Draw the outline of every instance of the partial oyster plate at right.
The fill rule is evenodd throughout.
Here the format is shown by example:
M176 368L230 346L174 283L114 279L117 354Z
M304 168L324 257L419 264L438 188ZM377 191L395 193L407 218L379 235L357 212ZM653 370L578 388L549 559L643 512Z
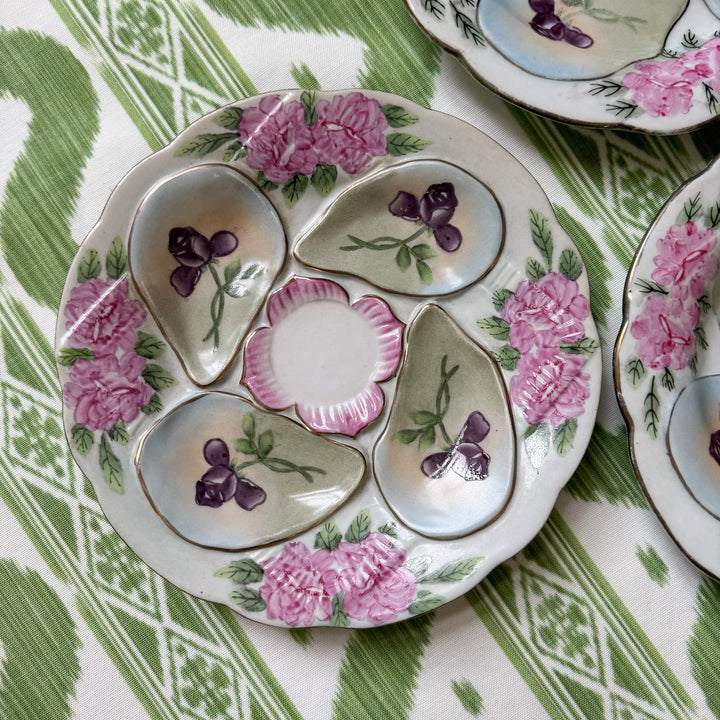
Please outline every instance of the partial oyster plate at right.
M716 159L707 169L678 190L663 207L641 244L629 273L625 290L624 321L615 350L615 381L618 398L629 429L629 442L634 468L642 489L670 535L693 563L712 576L720 580L720 468L713 456L714 434L720 427L720 326L718 322L720 247L720 159Z

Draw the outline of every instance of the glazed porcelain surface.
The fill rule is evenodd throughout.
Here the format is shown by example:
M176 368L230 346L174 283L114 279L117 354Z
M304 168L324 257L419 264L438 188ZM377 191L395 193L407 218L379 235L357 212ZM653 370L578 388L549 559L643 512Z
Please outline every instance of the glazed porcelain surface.
M719 297L718 268L720 220L720 160L715 160L703 173L678 190L659 213L639 249L628 276L624 307L624 323L616 345L615 364L616 389L630 432L631 452L636 473L648 499L672 537L695 564L715 578L720 578L720 435L720 336L717 311Z
M459 56L479 81L511 102L556 119L587 125L625 128L655 133L675 133L691 130L715 119L720 111L720 12L717 2L709 0L507 0L405 0L415 19L434 40Z
M363 91L320 93L296 90L242 100L193 124L170 145L134 168L113 193L99 221L80 248L67 280L57 326L57 356L68 440L117 534L153 569L189 593L226 605L255 620L283 626L367 627L390 623L433 609L465 592L534 537L581 459L594 426L601 374L599 342L590 311L587 275L577 250L558 224L539 185L509 153L473 127L395 96Z

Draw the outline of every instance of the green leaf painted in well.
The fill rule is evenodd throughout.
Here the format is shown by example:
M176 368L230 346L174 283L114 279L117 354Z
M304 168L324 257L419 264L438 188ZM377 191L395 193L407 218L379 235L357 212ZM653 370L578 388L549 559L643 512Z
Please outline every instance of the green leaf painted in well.
M530 209L529 211L531 234L533 242L540 252L542 258L547 268L552 268L553 245L551 231L547 220L538 210Z
M599 347L598 341L593 338L586 336L574 343L561 342L558 346L561 351L571 354L585 355L588 356L593 354Z
M501 367L505 370L510 372L515 371L517 363L521 356L520 352L508 344L506 344L493 351L493 356Z
M318 116L316 107L317 103L317 95L315 91L311 90L306 90L301 93L300 100L303 107L305 118L305 124L308 126L312 126L316 124L318 120Z
M345 535L345 539L349 542L354 543L360 543L370 534L371 528L371 518L369 510L361 510L351 522Z
M242 587L241 589L233 591L229 594L229 599L233 604L237 605L248 612L262 612L266 607L266 602L254 588Z
M471 557L465 559L449 563L438 570L423 576L419 581L426 584L433 583L448 583L459 582L474 572L484 560L484 557Z
M122 467L120 461L114 453L111 446L111 441L107 432L102 432L99 448L99 463L102 474L107 484L112 491L118 494L124 494L124 489Z
M388 154L396 156L402 156L419 152L430 145L431 141L422 139L418 137L405 133L389 133L386 138Z
M426 590L420 590L417 594L415 601L410 604L408 611L412 614L419 614L428 612L437 608L444 604L446 600L444 597Z
M342 541L342 534L334 521L327 521L316 535L314 545L315 549L323 549L331 553Z
M310 178L310 181L313 187L320 196L325 197L331 192L335 185L337 178L337 168L333 165L325 163L318 163Z
M119 236L115 236L110 246L106 259L106 273L110 279L118 279L124 276L128 270L128 262L127 253L124 244Z
M129 442L129 434L126 425L122 421L118 420L114 426L108 431L108 435L111 440L123 446L127 445Z
M94 435L87 427L77 422L71 429L71 438L73 445L79 454L84 456L88 454L94 442Z
M343 605L344 597L342 593L338 593L331 599L331 606L332 610L331 615L331 626L344 628L349 626L349 620L344 611Z
M576 281L581 275L583 271L583 264L581 259L577 252L569 248L566 248L561 252L559 264L560 272L571 281Z
M154 363L147 363L145 368L142 373L142 377L148 385L155 390L158 391L172 387L178 382L171 374L159 365Z
M546 269L535 257L527 257L525 270L528 278L531 282L536 283L546 274Z
M570 418L557 425L553 431L553 443L556 451L559 456L564 457L572 450L574 439L577 429L578 424L576 418Z
M244 560L234 561L216 571L213 576L228 579L237 584L242 585L256 583L262 580L264 573L263 568L255 561L251 559L242 559Z
M497 312L501 311L507 299L514 296L514 292L508 289L504 288L505 289L499 289L494 291L492 295L492 302L494 307Z
M508 322L499 316L490 316L492 317L481 318L477 322L479 328L497 340L509 340L510 326Z
M164 341L157 337L143 331L138 331L137 336L137 341L133 350L139 355L147 359L154 359L162 355L165 351L167 347Z
M197 136L182 145L175 153L175 157L202 157L215 151L227 143L232 140L237 140L237 132L230 132L228 133L205 133Z
M381 111L387 120L390 127L397 128L405 127L413 124L418 121L418 116L411 113L401 106L390 104L381 105Z
M304 193L308 186L309 182L308 176L304 175L296 174L282 187L282 194L285 200L285 204L291 208L297 203Z
M230 106L223 109L214 115L213 116L213 121L218 125L228 130L232 130L236 131L241 120L243 112L242 108L234 106Z
M94 249L89 249L83 254L78 266L77 277L78 283L83 283L99 276L101 272L102 268L98 252Z
M93 351L87 348L62 348L58 354L58 362L63 366L67 367L72 365L75 361L81 359L92 360L96 357Z
M163 405L158 392L154 392L151 396L148 402L144 405L142 405L140 409L144 414L149 415L156 414L162 411Z

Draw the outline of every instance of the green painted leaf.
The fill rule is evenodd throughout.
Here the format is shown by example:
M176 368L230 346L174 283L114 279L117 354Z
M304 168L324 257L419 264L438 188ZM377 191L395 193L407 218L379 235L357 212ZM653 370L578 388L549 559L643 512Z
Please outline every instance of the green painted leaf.
M492 316L490 317L482 318L477 321L479 328L497 340L509 340L510 325L505 320L498 316Z
M100 275L102 269L98 253L93 249L89 249L84 254L81 259L78 269L77 279L79 283L83 283Z
M71 366L77 359L83 359L92 360L95 356L91 350L87 348L62 348L58 354L58 360L62 366Z
M266 604L256 589L244 587L239 590L232 591L228 596L231 602L241 607L248 612L260 612L266 609Z
M654 440L658 437L659 425L660 400L655 391L655 376L651 381L651 387L644 400L644 406L645 414L644 416L646 429L648 433Z
M583 264L581 259L575 251L569 248L566 248L561 252L559 266L560 272L570 280L575 281L581 276L583 269Z
M107 432L111 440L118 443L123 446L127 445L129 441L129 436L126 425L120 420Z
M371 518L369 510L361 510L351 523L345 535L345 539L349 542L354 543L360 543L370 534L371 526Z
M99 464L104 478L110 489L117 494L124 494L124 488L122 472L122 468L119 460L112 450L107 432L103 432L101 436L99 451Z
M445 583L458 582L474 572L479 565L484 561L484 557L473 557L447 564L439 570L424 576L419 581L423 583Z
M242 260L238 258L229 263L225 268L224 273L224 292L229 296L235 298L240 298L245 296L249 290L244 276L245 272L242 267Z
M243 585L260 582L264 574L263 568L255 561L251 559L242 559L244 560L234 561L216 571L214 576L228 579L237 584Z
M405 564L405 568L415 576L419 581L429 568L432 562L432 557L425 555L421 556L417 556L409 560Z
M142 331L138 331L137 336L138 339L134 349L137 354L147 359L154 359L162 355L166 350L166 345L164 341L152 335Z
M94 435L90 430L80 423L76 423L71 430L71 437L73 445L78 452L79 453L84 456L88 454L94 442Z
M326 521L321 530L317 533L314 544L315 549L316 548L324 549L331 553L342 541L342 534L334 521Z
M213 119L216 124L228 130L232 130L237 131L238 126L242 118L243 111L242 108L233 106L224 108L213 116Z
M420 590L417 595L416 600L409 606L408 611L412 614L418 614L428 612L439 607L445 603L445 599L441 596L425 590Z
M312 126L316 124L318 120L318 116L316 108L317 96L315 92L306 90L301 93L300 100L304 110L305 116L305 122L307 126Z
M244 280L252 279L261 275L265 272L265 266L260 263L252 263L242 272L241 278Z
M413 124L418 121L418 116L411 113L401 106L389 104L381 105L381 111L387 120L390 127L397 128L405 127Z
M337 179L337 168L333 165L325 163L318 163L310 178L311 183L319 195L323 197L327 196L332 191Z
M507 343L493 351L493 355L501 367L507 371L515 371L517 363L521 356L520 352Z
M338 593L332 598L331 605L332 603L331 625L334 627L348 627L349 621L347 616L344 611L343 607L344 597L342 593Z
M532 465L536 470L541 467L550 449L551 433L550 426L546 423L538 423L528 427L524 434L524 447Z
M547 219L538 210L530 209L529 211L531 231L531 235L533 242L540 252L542 258L547 268L552 268L553 245L551 233Z
M559 343L559 349L566 353L573 354L592 355L599 347L599 343L594 339L586 336L575 343L567 343L563 342Z
M169 388L175 385L177 381L171 374L159 365L152 363L148 363L142 373L143 378L154 390L159 391L163 389Z
M254 438L255 430L255 424L254 415L251 413L245 413L242 418L241 423L242 429L246 437L252 440Z
M128 266L127 253L124 245L120 237L116 236L112 242L106 258L106 272L109 278L118 279L125 275L128 270Z
M572 449L575 435L577 430L578 423L576 418L570 418L556 426L553 432L553 442L557 453L562 457L566 456Z
M508 289L499 289L494 291L492 297L493 306L497 312L501 311L507 299L514 296L514 292Z
M149 415L158 413L162 411L163 407L162 402L158 393L154 392L147 404L143 405L140 409L144 414Z
M221 133L217 134L209 133L199 135L181 146L175 153L175 157L181 157L204 156L218 149L223 145L232 140L237 140L237 133L232 132L230 133Z
M423 431L421 427L418 429L404 429L397 432L394 436L394 440L403 444L409 444L415 441Z
M274 436L272 430L269 429L260 434L257 444L258 452L259 457L264 458L270 453L274 445Z
M427 411L419 411L411 413L411 418L414 423L418 425L425 425L434 424L438 421L438 417L434 413Z
M406 133L391 133L387 135L387 151L390 155L401 156L418 152L429 146L431 142Z
M259 187L263 192L267 193L277 189L279 186L275 183L271 181L266 177L262 171L259 171L257 178L257 183Z
M309 180L306 175L295 174L282 188L282 192L286 205L291 208L297 203L304 193L308 186Z
M430 425L423 430L420 436L419 441L418 448L421 453L433 446L435 442L436 438L436 433L434 425Z
M223 154L223 161L228 163L235 162L247 156L248 152L248 149L241 141L237 140L229 144Z
M409 250L406 245L401 245L396 254L395 259L397 265L400 270L404 272L410 267L411 263L411 255Z
M432 258L437 256L437 252L429 245L425 243L421 243L410 248L410 250L415 257L420 260L424 260Z
M426 285L432 284L433 278L432 271L430 267L422 260L416 260L416 268L419 276L422 282Z
M640 358L636 357L627 362L625 369L632 386L636 387L645 375L645 368Z
M234 445L235 449L244 454L253 455L257 453L255 443L248 439L244 438L239 438L234 441Z
M528 256L526 263L526 275L531 282L537 282L546 274L546 270L540 262L534 258Z
M378 532L385 534L389 537L394 539L398 538L397 526L394 522L390 522L385 524L379 528L378 527Z

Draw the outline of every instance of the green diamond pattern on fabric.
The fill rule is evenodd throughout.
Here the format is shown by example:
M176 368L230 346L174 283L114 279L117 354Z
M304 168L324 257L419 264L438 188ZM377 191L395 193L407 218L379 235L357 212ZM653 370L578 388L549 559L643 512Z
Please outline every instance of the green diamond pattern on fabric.
M626 701L616 696L612 696L612 720L659 720L656 715L650 714Z

